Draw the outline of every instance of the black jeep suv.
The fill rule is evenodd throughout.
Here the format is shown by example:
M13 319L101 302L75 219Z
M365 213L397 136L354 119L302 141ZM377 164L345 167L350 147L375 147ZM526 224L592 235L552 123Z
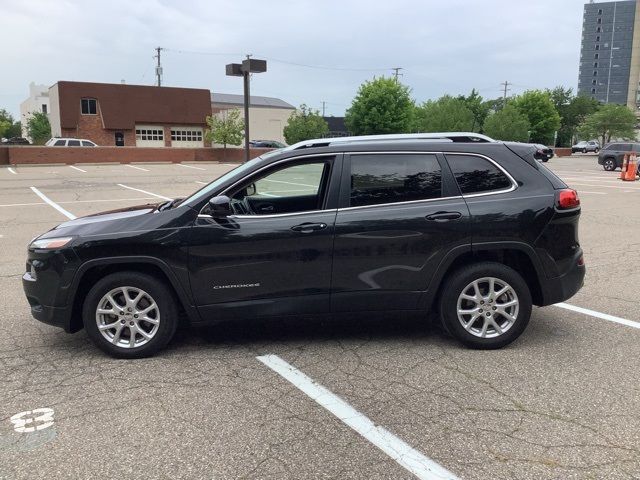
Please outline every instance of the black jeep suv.
M246 317L388 311L438 313L446 329L464 344L477 348L499 348L513 341L525 330L533 305L545 306L568 299L582 287L585 269L578 237L579 201L575 192L535 159L536 149L531 145L500 143L475 134L412 135L326 139L305 142L263 155L230 171L187 198L102 213L65 222L30 243L23 285L34 318L74 333L84 327L96 345L113 356L132 358L150 355L169 343L181 319L199 325Z

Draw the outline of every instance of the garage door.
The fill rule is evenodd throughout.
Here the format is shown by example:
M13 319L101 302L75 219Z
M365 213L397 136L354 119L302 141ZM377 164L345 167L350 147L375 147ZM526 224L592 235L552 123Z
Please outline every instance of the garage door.
M162 126L152 126L136 125L136 147L165 147L164 136L164 131Z
M196 148L203 147L203 129L199 127L171 127L171 147L181 147Z

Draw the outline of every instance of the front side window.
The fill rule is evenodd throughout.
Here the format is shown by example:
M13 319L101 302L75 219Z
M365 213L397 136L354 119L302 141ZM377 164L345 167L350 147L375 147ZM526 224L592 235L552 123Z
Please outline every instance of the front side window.
M83 141L81 142L83 147L92 147L96 145L92 142L88 141Z
M235 214L242 215L267 215L291 213L319 210L323 208L330 169L330 163L325 160L291 165L272 170L261 176L253 178L232 193L231 197L231 205Z
M470 155L454 155L448 154L447 159L462 194L473 194L504 190L509 189L512 185L511 180L497 167L493 163L486 159L481 157Z
M86 98L85 99L81 99L81 113L84 115L96 115L97 113L97 99Z
M440 167L435 155L415 154L367 154L351 156L351 183L350 206L362 206L432 199L441 197L442 191L442 176Z
M66 140L57 140L54 144L54 146L65 146L66 142Z

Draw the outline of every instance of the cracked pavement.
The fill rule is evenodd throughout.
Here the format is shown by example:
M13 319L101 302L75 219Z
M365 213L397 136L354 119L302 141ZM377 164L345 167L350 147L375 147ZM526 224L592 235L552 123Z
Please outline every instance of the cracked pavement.
M164 196L183 196L231 167L204 163L205 172L169 165L147 164L148 173L113 165L85 165L86 174L61 165L18 168L15 176L0 168L0 287L2 292L0 324L0 479L150 478L279 479L402 479L415 477L284 379L256 360L256 356L274 353L346 401L350 405L462 479L640 479L640 330L554 307L535 308L528 328L519 340L499 351L468 351L420 316L396 316L340 318L295 318L227 323L208 329L182 329L167 349L151 359L131 361L110 359L91 345L84 331L70 335L32 319L20 285L28 240L65 219L60 213L44 203L28 189L33 186L77 216L144 202L144 196L116 186L120 182ZM617 174L602 171L593 155L551 160L548 165L562 177L576 179L583 206L580 234L588 270L585 287L568 303L640 322L634 299L640 279L640 217L635 214L640 185L616 183ZM16 433L9 419L13 414L42 407L55 409L54 426L34 433Z

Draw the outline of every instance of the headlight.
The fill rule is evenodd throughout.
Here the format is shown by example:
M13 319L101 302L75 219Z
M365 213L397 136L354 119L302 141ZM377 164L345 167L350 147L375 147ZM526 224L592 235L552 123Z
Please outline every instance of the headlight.
M39 239L32 241L29 247L36 249L54 249L61 248L65 246L70 243L73 237L56 237L58 238L53 238Z

